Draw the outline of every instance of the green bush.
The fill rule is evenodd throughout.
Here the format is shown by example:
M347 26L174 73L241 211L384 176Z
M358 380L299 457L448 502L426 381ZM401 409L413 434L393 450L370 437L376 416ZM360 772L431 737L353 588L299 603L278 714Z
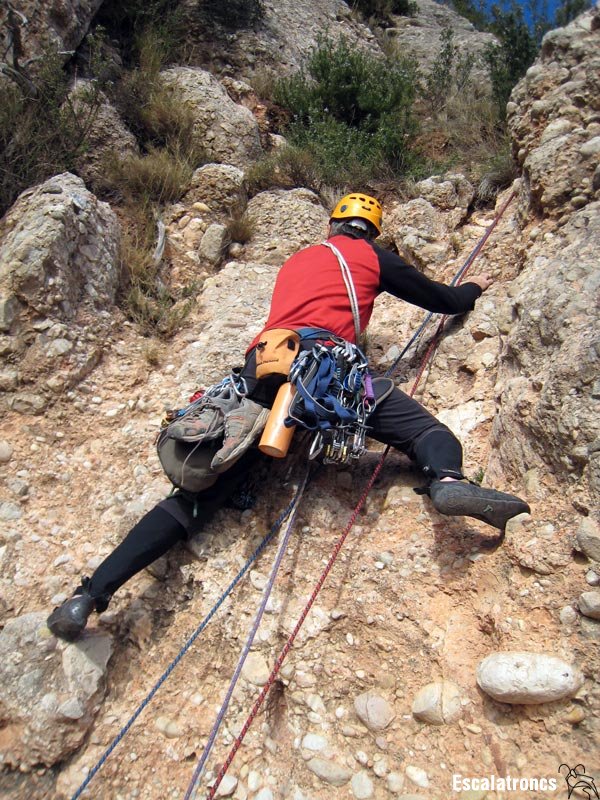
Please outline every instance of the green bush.
M96 24L101 25L106 31L109 38L119 44L125 66L138 65L141 59L140 51L143 46L144 37L149 31L153 31L153 37L162 40L162 62L174 59L177 55L184 38L184 19L181 0L104 0L95 20Z
M261 0L229 0L225 2L221 0L202 0L198 5L198 11L203 18L229 29L235 29L251 27L260 21L265 13Z
M445 108L450 101L457 95L465 91L471 77L475 61L474 54L462 51L460 47L454 43L454 35L452 29L446 28L440 33L440 49L429 73L420 87L421 94L433 112L437 113Z
M360 12L365 19L383 23L390 22L391 14L406 16L414 16L418 10L418 4L413 0L349 0L348 3L354 9Z
M286 132L291 144L311 155L319 178L323 181L361 180L365 177L398 175L407 171L415 160L411 145L416 126L412 111L416 81L416 70L413 62L374 57L366 54L342 39L336 43L328 39L321 39L309 58L305 70L276 84L273 98L290 114Z
M496 6L492 6L492 21L489 29L498 37L499 45L490 45L485 52L485 58L489 67L493 90L493 95L501 120L505 117L507 103L512 89L534 61L538 51L538 45L535 37L525 22L521 8L514 1L509 11L505 11Z

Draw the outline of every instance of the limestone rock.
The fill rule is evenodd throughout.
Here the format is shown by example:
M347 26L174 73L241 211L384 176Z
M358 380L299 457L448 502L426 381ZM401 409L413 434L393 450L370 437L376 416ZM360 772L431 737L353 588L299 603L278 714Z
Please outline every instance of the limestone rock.
M251 242L245 248L245 260L257 260L263 263L281 265L284 260L299 249L322 241L326 236L329 213L321 204L317 195L306 189L264 191L257 195L248 203L247 216L254 226L254 231Z
M451 29L454 35L454 41L463 53L469 52L476 56L476 65L487 46L495 41L495 37L490 34L477 31L467 19L461 16L449 5L441 4L431 0L419 0L416 17L404 16L395 16L393 27L387 30L387 35L395 44L398 52L411 55L417 59L422 70L428 71L432 66L440 47L440 34L445 29ZM489 77L475 68L479 81L489 81Z
M491 466L494 472L496 461L502 471L516 477L523 475L533 463L544 462L563 485L565 493L577 489L577 505L590 512L600 504L600 420L596 407L597 344L590 332L600 326L600 308L587 299L597 294L600 281L597 265L597 253L600 246L600 200L574 213L556 235L539 244L539 252L531 252L527 265L514 284L514 312L516 317L501 357L498 388L500 407L493 421Z
M368 691L355 698L354 707L358 717L366 727L373 731L381 731L385 729L395 717L395 713L388 701L383 697L372 691Z
M27 396L37 395L31 388L46 389L44 379L50 372L61 388L80 379L100 356L102 339L112 324L108 311L115 299L119 275L118 252L120 230L116 216L107 204L99 201L87 190L81 178L65 172L22 194L0 223L0 299L14 303L9 328L13 339L21 344L23 354L18 365L19 384L29 384L31 389L20 392L25 404ZM16 399L12 407L20 410Z
M556 657L537 653L519 652L499 652L486 657L477 667L477 683L484 692L500 702L515 704L539 704L573 696L583 684L583 676L578 669Z
M596 7L581 15L567 26L551 31L544 37L540 56L513 91L508 109L508 123L517 156L526 176L533 203L550 214L558 214L576 197L581 197L584 205L593 198L592 178L597 162L595 140L599 131L591 122L590 115L599 110L597 78L599 65L597 54L600 40L599 11Z
M257 686L264 686L269 676L270 672L269 666L264 658L260 653L250 652L246 660L242 669L242 676L251 683Z
M39 4L33 0L20 0L15 5L19 13L18 20L22 52L18 54L22 63L32 60L32 71L36 70L36 60L48 49L58 52L65 63L71 56L71 51L76 49L87 32L94 16L102 4L102 0L64 0L60 3ZM0 7L0 31L2 31L2 50L5 54L11 50L7 45L12 41L7 24L7 5L3 3ZM4 56L8 61L10 57Z
M0 464L4 464L10 462L13 454L13 448L9 441L4 440L0 440Z
M78 155L77 164L78 174L95 190L103 187L105 182L103 176L109 158L115 158L122 159L129 155L136 155L139 151L136 139L125 125L117 110L103 93L101 94L99 107L90 124L86 139L87 145L84 151ZM77 109L86 93L91 90L91 81L79 79L71 90L69 100Z
M457 211L450 216L454 227L466 217L467 211L475 195L475 188L462 174L448 174L443 176L433 176L417 183L414 188L415 194L427 201L432 205L442 211Z
M104 682L107 664L112 653L112 638L106 635L89 634L76 644L62 645L50 634L45 625L47 614L35 612L9 620L0 634L0 715L4 724L0 761L5 767L27 769L41 763L50 766L64 760L80 746L92 724L105 690Z
M578 603L580 612L587 617L594 619L600 619L600 592L587 591L581 594Z
M210 73L199 68L178 66L161 72L161 76L166 85L173 87L182 101L190 107L194 115L194 135L210 160L245 168L249 162L260 158L262 151L257 123L251 112L246 108L233 102L218 81Z
M586 518L581 522L577 532L577 543L582 552L587 556L595 561L600 562L600 526L593 518Z
M246 205L247 199L244 184L244 172L237 167L227 164L206 164L194 172L189 189L183 199L185 203L192 204L196 202L204 203L209 212L231 212Z
M437 725L447 724L455 721L461 716L461 689L451 681L442 680L428 684L419 690L413 701L412 708L413 715L421 721Z
M351 782L351 789L356 800L367 800L373 796L374 788L373 782L366 771L361 771L352 777Z
M214 223L209 225L201 240L199 250L199 255L213 266L218 265L222 259L229 241L228 232L226 226L218 223Z

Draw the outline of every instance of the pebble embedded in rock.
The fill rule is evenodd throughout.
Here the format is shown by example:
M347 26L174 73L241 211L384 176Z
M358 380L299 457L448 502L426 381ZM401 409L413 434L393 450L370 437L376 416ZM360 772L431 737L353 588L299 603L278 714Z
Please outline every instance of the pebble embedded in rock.
M218 797L230 797L234 792L236 788L238 783L238 779L233 775L225 774L217 790L216 795Z
M354 775L351 780L351 788L355 798L358 800L367 800L373 796L374 788L372 781L366 772L362 771Z
M323 736L317 734L309 733L303 737L301 746L305 749L318 752L324 750L327 746L327 739Z
M404 776L400 773L394 772L390 772L387 777L387 787L390 792L397 794L402 790L404 786L405 780Z
M389 702L383 697L371 691L362 694L357 697L354 702L354 706L358 717L369 730L376 731L382 731L389 725L394 718L395 714Z
M585 577L587 583L591 586L600 586L600 575L593 570L588 570Z
M561 659L549 655L525 652L514 652L506 651L492 654L481 661L477 668L477 683L483 691L497 701L515 704L536 704L550 702L574 695L583 683L583 676L579 670Z
M593 619L600 620L600 592L587 591L581 594L578 601L580 612L585 616Z
M413 699L412 710L413 715L419 720L430 724L439 725L451 723L458 719L462 713L460 688L451 681L442 680L425 685Z
M577 534L577 543L582 552L592 560L600 562L600 526L593 519L588 517L581 521Z
M17 520L21 518L23 514L21 507L15 503L7 502L0 502L0 520L8 522Z
M341 786L346 784L352 778L352 773L346 768L332 761L320 758L313 758L306 762L306 766L325 783L336 786Z
M247 658L242 669L242 676L249 682L257 686L264 686L269 678L270 670L263 656L260 653L250 652Z
M559 616L560 622L566 625L571 625L577 622L578 616L576 610L571 606L566 606L560 609Z
M183 733L183 731L177 722L174 721L165 716L159 716L155 721L156 728L167 738L179 738Z
M406 776L412 783L422 788L428 788L429 784L429 779L426 771L421 768L412 765L408 765L405 770Z
M11 460L13 453L13 447L8 441L4 440L0 440L0 463L7 463Z

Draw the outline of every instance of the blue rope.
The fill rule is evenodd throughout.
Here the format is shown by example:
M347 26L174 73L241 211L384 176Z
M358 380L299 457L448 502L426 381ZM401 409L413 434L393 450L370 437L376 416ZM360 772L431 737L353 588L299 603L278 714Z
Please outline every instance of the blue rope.
M275 558L268 581L263 591L261 602L245 644L232 677L224 699L202 754L199 760L185 794L184 800L195 798L198 784L203 770L212 750L218 733L228 708L236 685L253 643L262 618L291 535L302 495L306 486L310 469L310 462L307 462L305 473L294 497L294 506L284 535Z
M188 640L128 721L113 740L81 785L73 795L71 800L78 800L93 778L99 771L134 723L176 667L200 634L206 627L225 600L274 536L293 507L300 493L301 485L288 505L277 519L268 533L210 611L202 622Z
M400 354L393 363L386 371L384 374L385 378L391 376L396 370L401 360L412 345L419 337L432 317L434 312L429 312L425 319L414 334L410 340L403 349Z

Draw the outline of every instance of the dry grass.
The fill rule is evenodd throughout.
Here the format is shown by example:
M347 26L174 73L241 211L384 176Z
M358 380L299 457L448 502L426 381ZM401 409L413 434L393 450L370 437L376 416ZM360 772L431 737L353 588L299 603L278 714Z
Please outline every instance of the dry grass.
M145 335L168 338L176 332L189 312L192 304L190 300L183 300L172 292L162 276L162 262L156 260L153 255L156 246L157 224L153 204L140 205L133 203L120 210L123 233L120 251L121 277L121 301L129 318L137 324Z
M244 244L250 241L255 231L255 223L245 212L244 214L232 216L227 220L226 224L229 241Z
M151 148L146 155L130 155L124 158L112 158L107 165L107 176L112 189L117 191L129 202L138 202L143 206L152 203L161 204L179 199L189 185L193 170L188 160L177 155L166 149Z

